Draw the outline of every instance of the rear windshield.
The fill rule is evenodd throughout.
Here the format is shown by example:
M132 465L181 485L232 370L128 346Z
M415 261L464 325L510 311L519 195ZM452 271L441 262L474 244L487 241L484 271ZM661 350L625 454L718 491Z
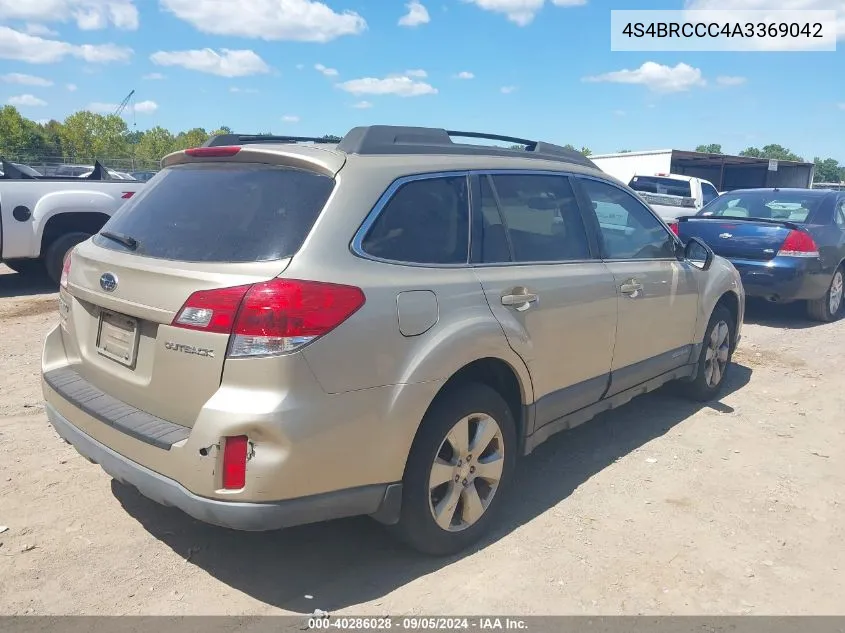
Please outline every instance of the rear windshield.
M276 260L291 256L300 248L326 202L334 186L333 178L298 169L258 164L228 163L205 163L173 166L164 170L116 213L93 241L99 246L155 258L184 261L238 263ZM135 249L103 236L104 231L134 240Z
M647 193L661 194L685 197L692 197L690 181L653 176L634 176L629 184L630 188L636 191Z
M801 223L806 222L808 218L816 209L825 197L814 193L795 192L775 192L768 190L747 192L727 193L722 195L703 208L699 215L704 216L771 219Z

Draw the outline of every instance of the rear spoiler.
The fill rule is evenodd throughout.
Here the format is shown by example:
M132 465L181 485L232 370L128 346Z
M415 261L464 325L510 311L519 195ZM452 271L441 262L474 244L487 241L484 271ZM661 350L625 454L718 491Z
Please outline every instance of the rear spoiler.
M791 221L765 218L739 217L711 216L702 216L696 215L694 216L685 216L677 218L677 222L687 222L693 220L717 220L723 222L756 222L773 225L782 226L791 230L801 230L801 226Z
M0 157L3 173L0 180L25 180L48 181L80 181L84 180L103 181L110 181L114 180L109 175L108 171L99 161L95 161L94 168L91 174L84 178L69 176L34 176L24 173L12 163Z

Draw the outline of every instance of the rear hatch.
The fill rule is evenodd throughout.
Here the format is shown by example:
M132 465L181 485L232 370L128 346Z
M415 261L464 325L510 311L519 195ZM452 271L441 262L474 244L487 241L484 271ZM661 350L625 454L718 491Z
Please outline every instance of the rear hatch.
M180 425L192 426L200 409L219 387L233 323L243 302L265 282L281 275L307 236L334 187L334 179L322 173L276 165L208 160L169 167L117 212L97 236L77 247L69 260L68 282L63 294L71 309L70 329L63 334L69 358L83 377L106 393L137 408ZM257 336L246 343L254 346Z
M769 260L775 257L791 233L801 229L798 225L785 221L692 216L679 219L678 234L683 242L694 236L708 244L716 254L728 258L756 260Z

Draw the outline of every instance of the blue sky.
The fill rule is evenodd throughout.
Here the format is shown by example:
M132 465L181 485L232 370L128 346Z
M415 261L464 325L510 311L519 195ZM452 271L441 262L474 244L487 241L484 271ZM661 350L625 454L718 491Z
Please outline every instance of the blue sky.
M0 0L0 98L34 120L60 119L82 108L109 112L134 88L134 112L124 112L128 123L142 129L160 125L175 130L226 125L240 132L267 131L308 135L342 134L352 126L373 123L423 125L509 134L588 147L597 153L626 149L691 148L700 143L721 143L726 152L777 142L808 158L832 156L845 163L845 0L645 0L637 5L591 0L359 0L97 0ZM839 52L610 52L610 9L659 9L712 8L838 9Z

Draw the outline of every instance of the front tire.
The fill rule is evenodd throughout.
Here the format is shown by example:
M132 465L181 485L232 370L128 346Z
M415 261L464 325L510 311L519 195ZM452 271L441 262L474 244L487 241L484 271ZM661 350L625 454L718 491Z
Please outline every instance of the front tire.
M809 317L820 322L831 322L836 320L841 316L843 305L843 287L845 287L845 276L843 273L843 267L840 266L835 272L831 280L830 286L824 296L818 300L807 301L807 312Z
M690 399L701 402L713 400L717 398L723 386L730 367L736 328L732 314L724 305L719 304L713 311L703 339L695 378L691 382L681 383L683 394Z
M47 248L44 257L44 266L48 275L53 283L58 285L60 281L65 258L72 248L91 237L91 234L82 232L74 232L59 236Z
M510 408L497 392L486 385L474 383L447 392L437 399L426 414L411 449L403 480L403 497L399 522L393 528L402 540L421 553L440 556L456 553L476 542L489 530L513 476L517 452L516 424Z

